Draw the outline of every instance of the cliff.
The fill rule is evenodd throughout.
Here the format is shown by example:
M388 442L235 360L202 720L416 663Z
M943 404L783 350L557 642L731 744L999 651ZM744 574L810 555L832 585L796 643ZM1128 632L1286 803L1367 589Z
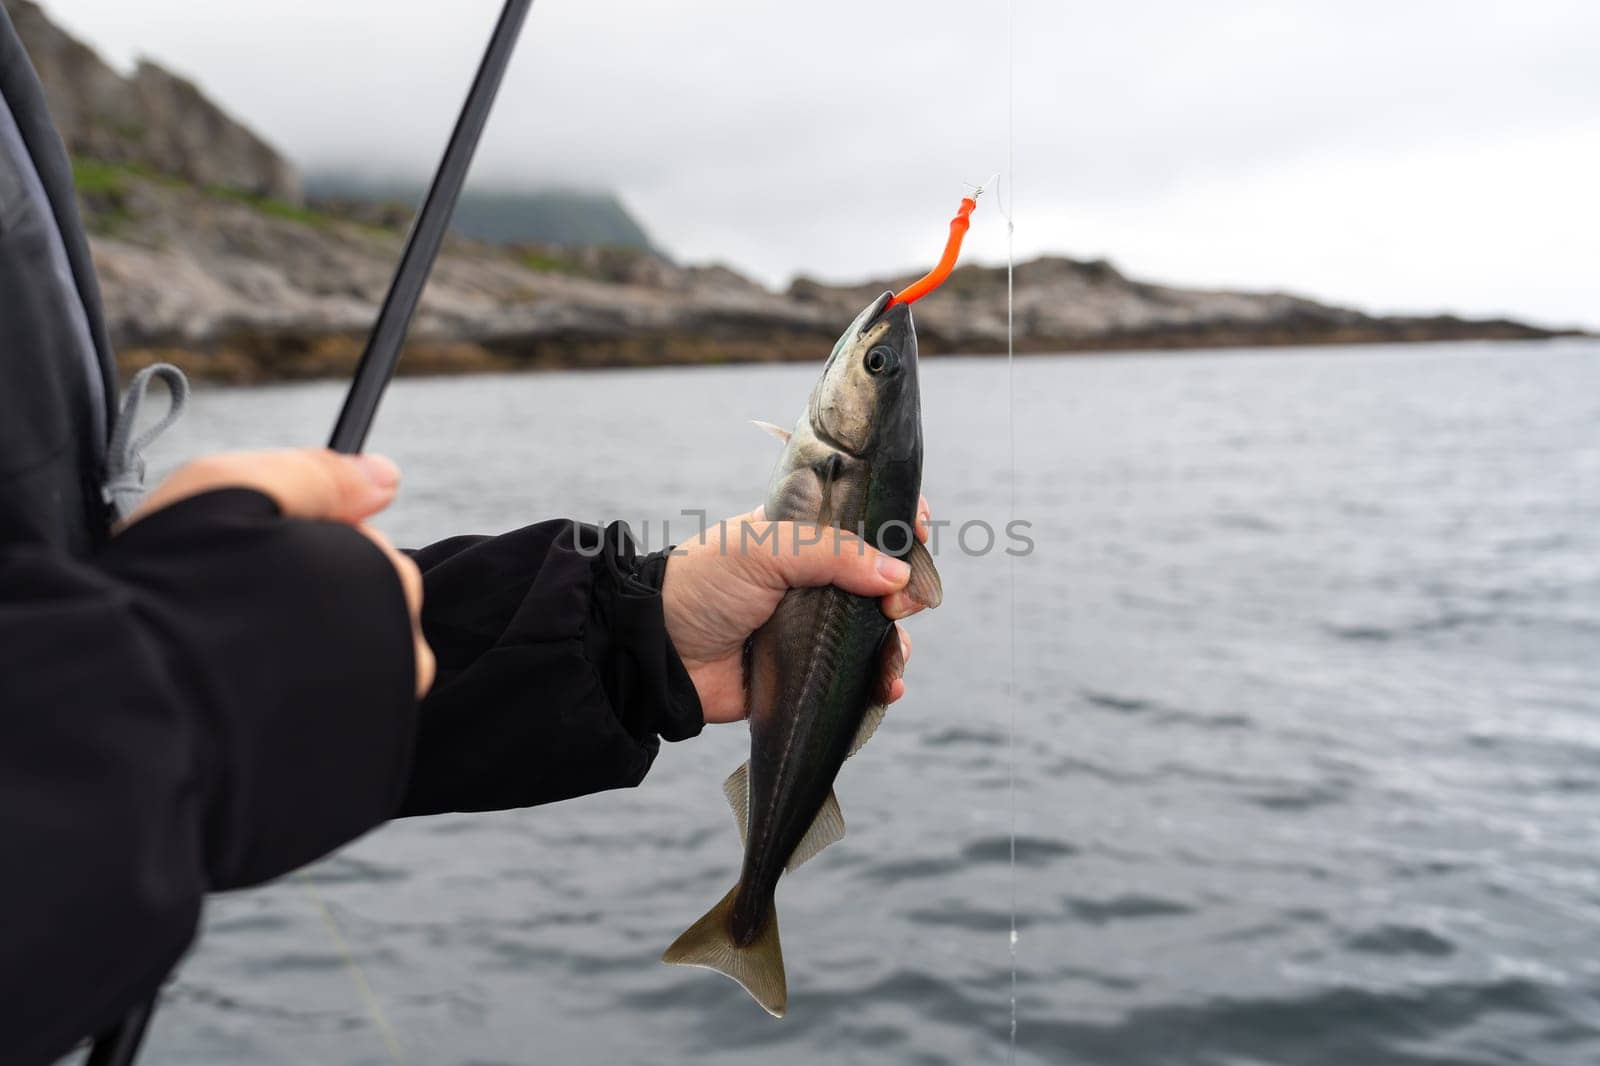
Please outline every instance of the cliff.
M266 142L211 102L197 86L153 62L143 59L128 78L117 73L90 48L51 22L34 0L0 0L13 21L45 88L47 104L70 152L77 156L140 167L202 186L219 186L292 201L300 196L296 170Z

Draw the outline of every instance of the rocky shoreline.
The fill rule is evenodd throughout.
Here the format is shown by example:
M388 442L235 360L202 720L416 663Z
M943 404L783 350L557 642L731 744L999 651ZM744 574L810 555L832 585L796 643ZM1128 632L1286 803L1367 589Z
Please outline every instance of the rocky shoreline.
M85 163L79 181L115 345L126 370L160 360L175 362L199 379L244 382L347 376L353 368L403 242L402 232L258 196L202 187L130 168ZM438 263L413 329L401 372L435 374L532 369L815 360L825 353L844 324L873 296L910 279L888 278L842 287L802 279L780 294L723 267L680 267L648 253L618 249L505 248L453 239ZM1559 332L1502 320L1378 317L1285 294L1199 291L1132 281L1106 262L1047 258L1020 264L1016 270L1017 348L1022 353L1552 337ZM987 354L1005 351L1005 270L967 265L918 308L921 341L928 354Z

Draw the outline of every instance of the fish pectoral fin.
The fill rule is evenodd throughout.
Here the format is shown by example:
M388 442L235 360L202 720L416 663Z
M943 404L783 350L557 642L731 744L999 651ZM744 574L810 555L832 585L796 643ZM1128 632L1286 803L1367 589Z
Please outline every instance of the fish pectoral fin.
M775 424L760 420L751 420L751 424L776 438L787 445L790 441L792 436L791 432Z
M805 835L790 856L785 868L790 874L830 845L845 837L845 825L841 809L835 793L831 790Z
M742 845L747 845L749 820L749 764L747 760L734 770L724 782L723 789L738 825Z
M931 555L926 546L920 541L913 539L911 550L904 560L909 564L911 573L906 591L913 600L929 608L936 608L941 604L943 595L942 582Z

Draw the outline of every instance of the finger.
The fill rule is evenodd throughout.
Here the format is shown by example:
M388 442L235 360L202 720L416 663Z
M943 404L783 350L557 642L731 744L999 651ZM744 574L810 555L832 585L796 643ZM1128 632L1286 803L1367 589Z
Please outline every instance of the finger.
M414 651L417 668L416 692L418 700L422 698L430 691L437 674L437 664L435 655L424 637L417 631L414 635Z
M811 587L833 585L857 595L881 597L905 588L911 571L905 562L878 551L853 534L830 527L819 527L798 523L780 522L776 523L751 523L749 538L741 544L740 556L753 566L773 588Z
M385 535L368 525L360 524L356 528L382 549L400 577L408 611L413 618L419 617L423 601L423 584L420 570L412 559L395 548Z
M394 499L401 475L393 462L379 455L345 456L321 448L244 453L223 453L187 464L155 489L130 519L129 523L188 497L217 489L236 487L254 489L271 497L286 516L354 523L383 509Z
M926 496L920 496L914 527L917 538L924 543L928 541L930 533L931 512Z
M435 678L437 669L436 658L421 629L420 616L423 599L423 584L420 570L411 558L395 549L382 533L366 525L358 525L357 529L371 540L386 554L399 576L412 628L416 669L416 692L419 699L428 692Z
M902 670L904 669L904 665L909 662L912 651L912 642L909 633L902 627L897 625L895 629L900 641L901 649L901 658Z
M906 684L904 680L896 679L892 683L886 704L891 704L897 701L903 697L906 691Z
M881 609L886 617L892 620L902 620L926 609L926 605L902 590L891 594L883 598Z
M897 697L895 685L904 675L907 644L902 630L897 625L889 639L885 640L879 652L876 677L872 692L873 701L884 704L892 703Z

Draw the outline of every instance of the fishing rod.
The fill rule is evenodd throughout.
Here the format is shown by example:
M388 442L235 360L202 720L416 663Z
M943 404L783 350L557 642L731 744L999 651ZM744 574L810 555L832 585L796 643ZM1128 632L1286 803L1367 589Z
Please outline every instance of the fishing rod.
M351 454L361 451L385 391L399 362L406 334L441 246L479 140L532 0L507 0L426 197L410 233L398 267L366 345L328 445L334 451Z
M394 276L369 336L328 445L336 452L354 454L362 449L382 398L398 364L406 336L457 203L479 141L533 0L506 0L420 211L411 229ZM120 1022L96 1036L84 1066L133 1066L157 1001L155 996L131 1009Z

